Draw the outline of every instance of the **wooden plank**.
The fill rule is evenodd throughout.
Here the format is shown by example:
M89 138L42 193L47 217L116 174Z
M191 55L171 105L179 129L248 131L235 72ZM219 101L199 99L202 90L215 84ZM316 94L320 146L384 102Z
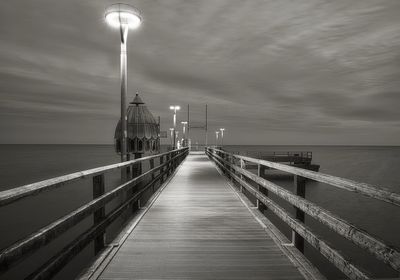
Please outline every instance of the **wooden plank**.
M400 207L400 194L389 191L381 187L365 183L360 183L352 180L334 176L327 174L322 173L304 169L282 164L269 161L252 158L244 156L231 154L233 156L240 159L257 164L260 164L272 168L314 180L319 182L324 183L343 189L350 191L359 193L366 196L389 203ZM207 148L213 151L217 151L220 153L226 154L227 152L210 148Z
M126 240L117 253L102 273L99 279L255 279L305 279L299 271L258 223L204 154L202 155L190 155L181 166L174 177Z
M237 166L232 166L233 169L240 174L252 180L293 205L303 211L345 238L374 255L375 257L389 265L395 270L400 271L400 253L398 249L392 246L385 244L385 242L376 237L344 220L319 206L290 192L279 186L248 171ZM217 155L213 154L211 155L219 161L223 161L223 159Z

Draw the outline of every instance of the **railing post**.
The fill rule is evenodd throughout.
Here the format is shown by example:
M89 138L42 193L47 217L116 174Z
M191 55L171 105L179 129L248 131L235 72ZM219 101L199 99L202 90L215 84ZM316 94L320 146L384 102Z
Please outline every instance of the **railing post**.
M305 198L305 194L306 180L305 178L297 175L294 175L294 194L295 194L303 198ZM301 252L304 253L304 238L300 236L297 232L293 231L292 232L292 242L297 249ZM305 213L301 210L294 206L295 210L295 218L299 221L303 223L305 222Z
M99 174L101 175L94 176L93 179L93 199L95 199L103 195L105 192L104 174ZM103 249L105 245L105 231L104 231L94 238L94 251L95 255ZM104 206L96 210L93 214L93 221L94 225L95 225L101 222L105 217L105 208Z
M150 165L150 169L153 169L154 167L154 159L150 159L149 161ZM151 180L154 180L155 176L155 174L153 171L151 174ZM152 187L152 190L154 194L154 188L155 182Z
M266 167L260 164L258 164L258 173L257 175L262 178L266 177L265 176L265 171ZM261 213L265 213L263 212L268 209L265 204L261 203L258 199L257 202L257 207ZM258 190L266 196L268 196L268 190L258 185L257 188Z
M244 160L242 159L240 159L240 168L244 169L245 165ZM244 186L240 185L240 191L243 192L243 187ZM244 180L243 176L241 173L240 176L241 180Z
M171 153L168 153L166 157L167 163L166 167L167 169L167 178L171 173L171 163L170 161L171 157Z
M172 173L176 168L176 163L177 159L175 158L176 154L176 151L174 151L172 155Z
M160 179L160 183L161 185L164 181L164 173L163 175L165 168L163 167L159 169L160 171L160 175L161 175ZM162 165L164 162L164 156L160 156L159 160L159 164Z

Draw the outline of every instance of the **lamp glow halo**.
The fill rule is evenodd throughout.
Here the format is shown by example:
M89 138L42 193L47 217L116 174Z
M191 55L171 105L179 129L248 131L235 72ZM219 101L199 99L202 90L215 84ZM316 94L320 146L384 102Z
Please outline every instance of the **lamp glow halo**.
M139 27L142 21L142 18L140 14L139 10L138 10L132 6L126 4L118 3L119 4L114 4L108 7L105 12L105 17L106 21L111 27L118 28L122 25L126 26L131 29L135 29Z

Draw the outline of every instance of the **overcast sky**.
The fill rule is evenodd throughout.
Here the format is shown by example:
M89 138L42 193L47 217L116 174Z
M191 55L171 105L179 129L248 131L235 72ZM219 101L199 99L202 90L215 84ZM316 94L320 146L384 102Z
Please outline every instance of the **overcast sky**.
M128 52L129 100L138 90L155 116L161 115L163 131L171 127L172 117L168 108L170 104L191 105L199 110L203 104L209 103L210 139L214 139L215 128L226 127L225 143L236 144L348 144L399 145L400 139L400 1L370 0L307 0L303 1L283 0L248 1L238 0L136 0L126 2L139 8L143 12L144 21L140 29L129 33ZM104 23L104 10L111 1L87 0L14 0L0 2L0 143L112 143L115 125L119 117L119 34ZM183 120L184 111L178 116Z

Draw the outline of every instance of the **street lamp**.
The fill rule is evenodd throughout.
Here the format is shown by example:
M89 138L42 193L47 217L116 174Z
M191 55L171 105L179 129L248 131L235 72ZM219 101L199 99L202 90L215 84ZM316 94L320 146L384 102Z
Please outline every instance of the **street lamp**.
M216 146L218 146L218 145L219 131L214 132L216 133Z
M179 140L179 135L178 137L179 131L175 131L174 129L175 134L176 132L175 138L176 136L175 141L176 145L175 149L179 149L180 148L180 144L178 138Z
M171 143L172 149L173 147L173 140L174 132L173 134L174 128L170 128L169 131L170 129Z
M224 132L225 128L220 128L221 134L221 148L223 145Z
M120 60L120 70L121 92L121 161L127 161L127 127L126 106L127 84L127 51L126 51L128 31L130 29L135 29L139 27L141 23L142 19L141 15L137 9L129 5L125 4L113 4L106 9L105 14L105 20L111 27L115 28L119 28L120 34L121 47Z
M186 125L189 123L186 121L182 121L181 123L183 126L183 133L182 138L183 136L182 140L183 139L182 143L186 142L188 141L185 141L187 137L186 136Z
M170 110L173 110L174 112L173 119L174 135L173 149L176 149L176 114L179 109L180 111L180 106L176 105L172 106L170 106Z

